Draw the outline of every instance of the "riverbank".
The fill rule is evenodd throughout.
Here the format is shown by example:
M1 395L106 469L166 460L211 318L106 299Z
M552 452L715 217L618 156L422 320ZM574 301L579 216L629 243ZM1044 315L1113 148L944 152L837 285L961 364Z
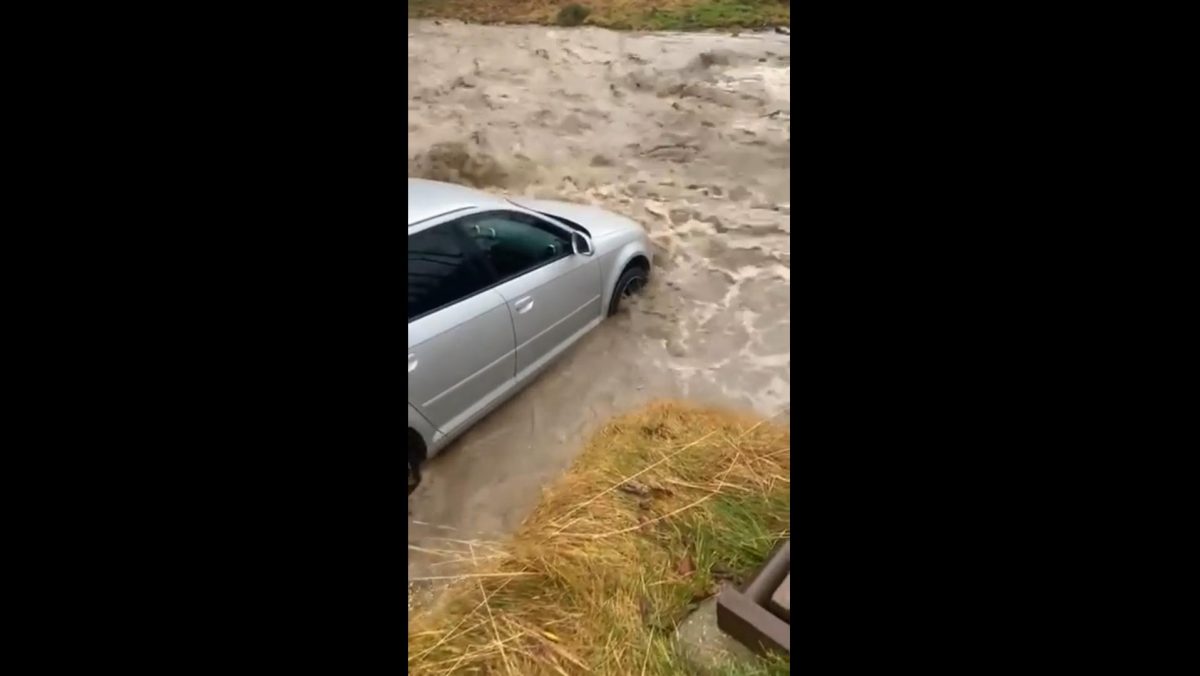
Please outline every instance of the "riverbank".
M509 2L478 0L409 0L409 18L455 19L470 23L495 24L589 25L619 30L658 30L758 29L790 25L790 3L777 0L657 0L653 2L622 0L586 0L576 3L557 0L517 0Z

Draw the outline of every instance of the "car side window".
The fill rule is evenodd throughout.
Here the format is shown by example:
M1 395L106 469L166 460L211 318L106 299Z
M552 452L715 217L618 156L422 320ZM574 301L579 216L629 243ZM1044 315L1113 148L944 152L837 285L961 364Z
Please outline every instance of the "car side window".
M463 220L463 225L466 235L474 241L501 281L510 278L571 254L572 248L569 236L564 232L532 216L516 212L491 212Z
M408 237L408 319L410 320L468 297L490 286L492 281L476 260L467 249L466 243L456 231L454 223L445 223L422 231Z

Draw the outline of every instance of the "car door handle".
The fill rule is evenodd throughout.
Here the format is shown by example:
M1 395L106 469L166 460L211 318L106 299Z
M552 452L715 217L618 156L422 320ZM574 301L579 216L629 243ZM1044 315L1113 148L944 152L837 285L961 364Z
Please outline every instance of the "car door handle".
M408 356L408 372L411 373L416 369L418 364L418 360L415 354L410 353Z
M528 296L514 301L514 306L518 314L522 314L526 313L532 309L534 305L534 301L532 297Z

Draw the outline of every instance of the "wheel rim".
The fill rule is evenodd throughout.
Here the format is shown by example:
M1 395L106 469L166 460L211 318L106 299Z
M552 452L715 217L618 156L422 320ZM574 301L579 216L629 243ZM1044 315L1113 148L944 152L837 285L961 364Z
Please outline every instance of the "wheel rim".
M644 284L644 279L640 277L631 277L626 283L621 294L623 298L627 298L640 291Z

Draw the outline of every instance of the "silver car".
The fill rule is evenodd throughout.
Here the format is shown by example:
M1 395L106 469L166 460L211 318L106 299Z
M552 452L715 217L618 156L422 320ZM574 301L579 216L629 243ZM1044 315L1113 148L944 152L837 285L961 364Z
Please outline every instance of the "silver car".
M447 444L537 376L556 357L618 309L622 299L638 290L649 278L652 254L647 234L640 224L598 208L551 201L509 200L461 186L413 178L408 179L408 431L409 493L420 479L419 465L445 448Z

